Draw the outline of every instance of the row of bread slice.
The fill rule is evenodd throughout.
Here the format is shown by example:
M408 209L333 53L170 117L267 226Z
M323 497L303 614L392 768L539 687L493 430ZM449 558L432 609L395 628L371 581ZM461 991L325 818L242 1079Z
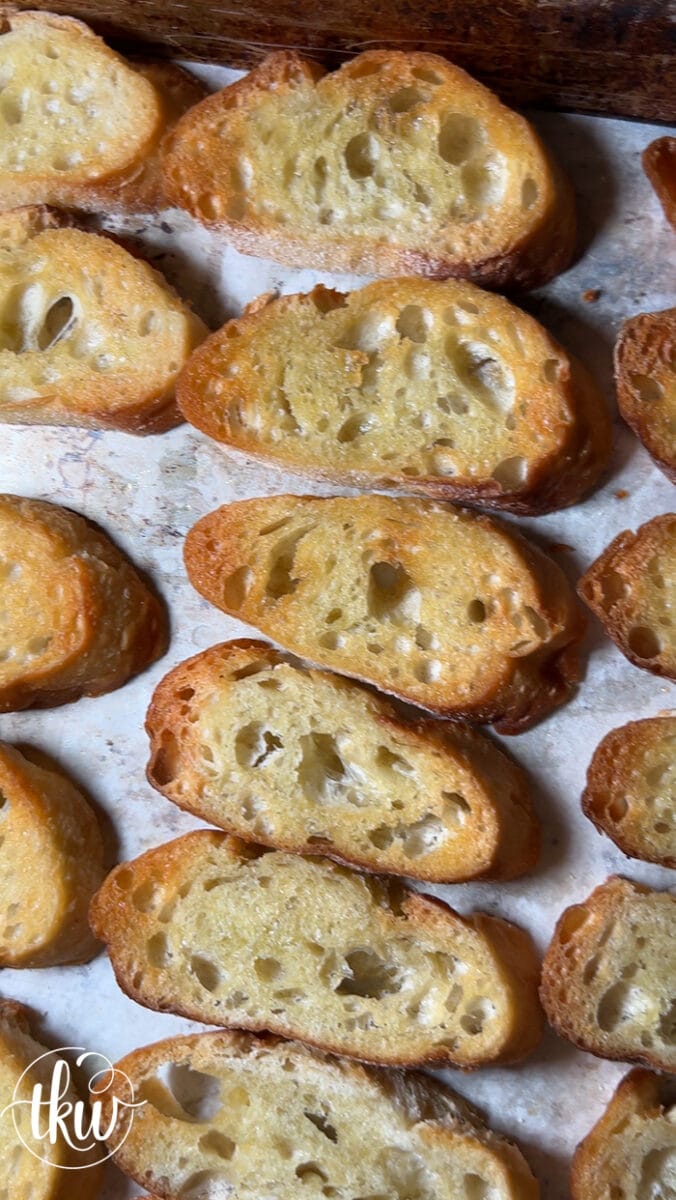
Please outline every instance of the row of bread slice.
M135 70L80 22L48 13L7 11L0 36L0 73L3 83L4 138L0 158L0 204L51 203L63 207L158 207L167 197L208 226L215 226L242 250L293 264L385 275L407 274L472 276L493 286L535 286L567 267L575 248L575 215L571 190L527 121L501 104L487 89L439 56L395 51L368 51L329 75L290 51L272 55L244 79L201 101L200 84L174 67Z
M220 1032L172 1038L129 1053L102 1081L91 1099L103 1103L105 1116L111 1118L113 1100L143 1102L132 1116L123 1108L108 1140L120 1168L162 1200L229 1194L240 1200L257 1200L262 1179L280 1200L291 1200L302 1186L346 1188L349 1195L414 1195L435 1200L475 1200L489 1195L497 1200L536 1200L540 1189L516 1146L487 1129L477 1111L437 1081L409 1072L379 1070L331 1058L298 1044L248 1034ZM647 1195L666 1196L672 1188L676 1137L673 1085L664 1077L637 1068L624 1078L599 1121L577 1149L571 1172L572 1200L643 1200ZM102 1184L101 1166L91 1161L106 1151L99 1146L87 1156L71 1148L60 1130L46 1156L45 1143L24 1130L20 1141L12 1121L0 1125L1 1160L12 1165L13 1196L44 1200L96 1200ZM0 1104L28 1099L34 1085L47 1082L37 1062L48 1051L32 1034L29 1012L7 999L0 1004ZM71 1142L78 1143L72 1123L65 1125ZM72 1083L68 1100L81 1099Z
M595 483L608 458L610 438L606 405L585 371L530 317L505 300L458 281L390 280L343 296L320 287L308 294L254 302L240 320L230 322L190 356L207 331L154 270L109 238L74 227L65 214L36 206L0 214L0 313L4 334L0 358L0 418L6 422L71 424L149 434L173 426L183 414L218 441L282 467L365 487L386 487L516 511L541 512L574 502Z

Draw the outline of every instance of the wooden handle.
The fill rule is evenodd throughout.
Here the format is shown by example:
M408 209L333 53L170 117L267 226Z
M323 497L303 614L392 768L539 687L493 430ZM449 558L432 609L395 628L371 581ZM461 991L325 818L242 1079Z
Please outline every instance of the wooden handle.
M391 0L340 0L332 5L323 0L238 0L227 5L198 0L111 0L103 7L98 0L20 2L15 7L57 11L80 17L126 53L143 51L243 67L251 65L275 48L293 48L335 66L344 57L375 46L436 51L465 68L511 102L665 121L676 121L676 90L673 86L674 25L669 18L669 0L592 0Z

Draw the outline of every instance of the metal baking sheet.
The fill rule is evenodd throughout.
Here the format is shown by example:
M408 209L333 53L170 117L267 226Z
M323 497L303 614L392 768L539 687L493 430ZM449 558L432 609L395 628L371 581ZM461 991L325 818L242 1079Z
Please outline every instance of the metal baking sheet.
M248 630L209 606L189 586L180 557L184 535L199 516L226 501L273 492L330 490L227 455L188 426L148 440L120 434L3 426L0 489L63 503L99 522L154 579L171 609L172 640L166 657L120 691L60 708L0 716L0 738L41 748L59 762L88 793L104 820L110 863L137 854L200 824L157 795L144 780L147 745L142 723L152 688L170 667L202 648ZM527 300L526 307L589 365L610 395L612 346L619 324L627 315L673 305L675 238L640 168L640 150L665 127L563 114L531 114L545 138L568 171L577 189L584 251L574 268ZM429 888L463 911L478 907L520 922L544 949L559 913L613 871L664 889L676 883L669 871L628 860L581 815L579 799L590 754L606 731L626 721L676 707L673 685L630 666L594 622L589 631L587 676L574 700L529 733L509 740L509 750L530 770L545 838L541 864L530 876L510 883ZM545 1200L565 1200L570 1152L600 1114L625 1068L581 1053L549 1032L536 1052L522 1065L473 1073L444 1072L449 1083L482 1108L494 1127L518 1139L540 1180ZM50 1045L79 1044L115 1058L152 1040L204 1027L142 1009L120 993L104 955L85 967L2 971L0 992L30 1004ZM288 270L266 261L244 257L173 210L154 218L119 221L115 227L140 246L214 326L260 292L305 290L319 280L345 289L366 282L361 278ZM617 532L674 507L674 490L626 428L618 422L612 471L605 485L583 504L567 511L521 522L575 580ZM104 1200L119 1200L139 1193L109 1164ZM195 68L214 88L240 75L219 67ZM601 292L594 304L582 298L590 288Z

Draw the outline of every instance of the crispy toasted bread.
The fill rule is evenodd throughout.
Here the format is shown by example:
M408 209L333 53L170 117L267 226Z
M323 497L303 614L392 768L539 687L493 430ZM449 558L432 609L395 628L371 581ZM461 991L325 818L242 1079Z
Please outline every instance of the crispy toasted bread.
M108 238L64 225L61 215L44 208L30 207L0 214L0 422L67 425L117 429L136 434L156 433L175 426L181 419L173 398L178 372L207 330L157 272Z
M124 556L103 533L71 511L46 502L4 494L0 498L0 712L62 704L85 695L96 695L115 689L159 657L167 646L166 612Z
M541 1017L537 997L538 963L528 935L514 925L479 912L463 918L440 901L411 892L400 884L353 871L327 860L264 850L215 831L199 831L182 837L114 869L93 900L89 916L96 935L107 944L117 980L125 992L148 1007L181 1014L206 1023L276 1033L366 1061L390 1065L453 1064L469 1069L490 1062L518 1061L532 1050L541 1036Z
M503 879L517 877L536 863L539 850L539 833L524 773L491 741L464 725L433 721L415 723L403 721L384 699L340 677L292 666L264 642L244 640L216 646L179 665L157 686L146 721L152 751L147 775L152 785L179 806L237 836L280 849L308 854L322 853L365 869L439 882L456 882L473 878Z
M676 717L664 716L635 721L609 732L596 749L588 771L586 788L582 800L583 809L599 830L607 834L625 854L676 869Z
M674 1190L676 1151L676 1089L673 1081L643 1069L634 1069L624 1077L601 1118L578 1147L573 1160L571 1176L572 1200L667 1200Z
M652 142L644 151L642 157L643 168L658 197L668 221L676 230L676 136L664 136Z
M630 531L621 532L587 571L579 583L579 594L601 621L608 634L632 663L655 674L676 679L676 629L672 628L672 609L676 601L676 514L667 513L654 518L643 525L634 533Z
M584 901L567 909L560 918L543 964L541 996L549 1021L562 1036L599 1057L637 1062L672 1072L676 1071L676 1002L674 998L674 979L676 975L676 896L668 892L659 892L613 875Z
M571 359L533 319L503 299L461 282L402 279L377 282L346 296L319 286L309 294L256 300L239 320L229 322L194 354L180 376L177 394L180 408L190 422L221 443L280 466L350 485L398 489L440 499L456 499L514 512L540 513L572 503L594 484L610 453L610 424L605 402L580 364Z
M102 1148L98 1146L91 1151L70 1148L62 1131L64 1125L72 1142L76 1143L74 1115L66 1113L67 1102L73 1105L79 1098L70 1084L60 1106L61 1124L55 1122L54 1141L49 1140L46 1125L46 1100L39 1111L37 1135L26 1109L11 1109L15 1101L29 1107L36 1085L48 1096L52 1079L53 1060L43 1058L47 1050L31 1036L28 1010L14 1000L0 1000L0 1172L0 1197L4 1200L93 1200L99 1193L101 1182L101 1167L92 1164ZM22 1131L19 1137L15 1120Z
M0 967L40 967L89 961L99 949L88 924L88 906L104 875L102 838L95 814L77 788L58 772L34 764L14 748L0 742L0 912L2 916L0 938Z
M488 1130L476 1110L436 1080L411 1072L375 1070L329 1057L298 1044L244 1034L218 1032L170 1039L132 1052L117 1065L147 1104L138 1110L128 1137L114 1157L122 1170L166 1200L228 1195L234 1200L258 1200L263 1194L290 1200L307 1193L368 1197L433 1197L437 1200L486 1197L492 1200L538 1200L539 1188L520 1152L512 1143Z
M639 315L624 323L615 348L615 371L618 402L621 414L656 462L672 482L676 482L676 307L662 312Z
M335 671L360 678L409 701L442 714L495 722L500 732L517 733L567 698L578 675L577 647L585 626L560 568L512 530L486 517L420 500L398 500L372 495L353 498L272 497L232 503L203 518L189 533L184 550L188 575L199 592L225 611L252 624L290 650Z
M163 129L163 106L154 86L103 43L80 21L47 13L4 9L0 26L0 80L2 87L3 138L0 144L0 209L42 202L60 207L77 207L85 198L89 187L121 181L133 173L155 149Z
M274 53L244 78L200 103L181 119L164 144L165 189L171 199L205 224L222 230L238 249L292 265L384 275L460 276L497 288L538 286L569 265L574 246L575 222L571 191L525 119L503 106L492 93L443 58L425 53L376 50L363 53L329 74L291 52Z

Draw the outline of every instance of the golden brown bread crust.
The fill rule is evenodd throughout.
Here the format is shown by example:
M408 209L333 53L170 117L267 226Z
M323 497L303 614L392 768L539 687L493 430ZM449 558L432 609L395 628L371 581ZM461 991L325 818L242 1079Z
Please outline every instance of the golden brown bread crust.
M90 922L95 935L105 942L120 989L143 1006L211 1024L298 1039L321 1050L387 1066L456 1065L469 1070L484 1064L519 1061L532 1051L542 1034L542 1016L536 993L540 966L528 933L511 923L479 912L461 916L438 898L419 894L387 879L361 875L324 858L308 859L256 847L217 831L202 830L182 836L112 870L90 905ZM455 966L444 965L448 957L469 960L457 1006L469 1005L467 1016L443 1010L421 1030L414 1022L401 1031L401 1005L418 1003L422 984L434 987L435 1014L441 996L455 984ZM355 1022L347 988L339 989L340 971L350 972L348 953L371 953L370 938L382 968L407 975L401 984L357 980L353 994L362 997L366 1023ZM271 950L280 958L274 964L287 988L278 998L264 972ZM479 1029L469 1027L478 991L483 1007L490 986L490 1013L479 1017ZM242 909L228 912L233 888L241 889ZM322 948L324 962L307 948L312 939ZM257 880L261 874L269 880L264 894ZM359 927L346 925L361 915Z
M497 1200L537 1200L540 1190L517 1146L486 1128L482 1115L439 1080L414 1072L377 1070L328 1056L300 1044L243 1033L221 1031L168 1039L132 1052L119 1062L111 1094L122 1093L117 1081L129 1077L136 1094L147 1098L114 1158L124 1172L165 1200L187 1196L192 1181L204 1181L204 1167L219 1163L234 1198L257 1196L256 1181L264 1169L268 1187L282 1200L298 1195L298 1178L349 1180L349 1195L378 1186L378 1195L418 1195L421 1168L439 1200L451 1200L465 1192L465 1180L478 1197L477 1185ZM202 1116L200 1132L209 1130L200 1140L190 1135L190 1122L171 1089L181 1096L180 1079L183 1072L217 1080L219 1092L232 1102L214 1105ZM212 1146L228 1150L235 1140L238 1152L233 1171L214 1158ZM206 1178L219 1183L223 1176L217 1167ZM110 1117L110 1098L104 1099L104 1120Z
M622 1079L603 1114L575 1151L571 1171L571 1200L614 1200L615 1196L627 1200L643 1200L649 1196L660 1197L668 1195L669 1183L673 1178L669 1164L676 1150L676 1125L674 1121L674 1103L676 1096L673 1080L636 1067ZM667 1192L661 1191L660 1184L667 1185ZM656 1190L645 1191L646 1184Z
M441 715L494 723L501 733L518 733L566 700L579 676L578 647L585 625L563 573L550 559L514 531L491 518L421 500L396 500L374 495L355 498L322 498L283 496L232 503L201 519L187 536L184 553L189 578L198 591L221 609L254 625L289 650L331 670L350 675ZM450 606L464 652L450 639ZM485 595L477 597L477 579L485 579ZM332 606L328 632L324 633L325 610ZM511 608L525 604L522 617Z
M319 66L290 51L275 52L244 78L202 102L181 120L164 145L165 190L171 199L201 221L221 230L243 253L266 256L293 265L389 276L410 275L444 278L452 275L494 288L532 288L545 282L570 264L575 244L575 215L571 189L557 166L551 163L535 133L522 118L503 106L489 91L442 57L427 53L374 50L361 54L327 76ZM320 215L309 231L299 229L297 222L284 223L262 207L254 213L242 206L242 181L235 167L229 176L220 166L225 162L229 170L239 151L247 152L257 135L247 144L247 122L272 92L285 103L290 96L292 116L287 125L302 143L309 133L309 114L318 114L317 97L329 97L350 117L350 101L365 105L363 128L369 127L371 106L379 132L396 140L402 120L401 145L417 131L408 112L425 86L421 79L439 90L429 105L438 127L438 113L478 113L491 123L491 132L499 138L509 168L520 167L519 153L529 165L519 177L518 188L526 188L518 204L514 192L507 212L490 210L488 219L442 224L413 239L397 241L396 225L380 224L375 234L354 236L348 221L337 237ZM304 93L307 113L293 117L293 105ZM363 176L359 162L351 177ZM516 161L508 155L516 142ZM447 162L463 161L457 158L452 152Z
M609 732L596 749L587 773L586 787L582 797L582 807L587 817L627 855L676 869L676 832L672 817L676 804L671 776L676 744L676 717L664 716L634 721Z
M673 636L669 614L672 590L676 581L676 515L668 513L656 517L642 525L635 533L628 530L619 534L583 575L578 586L579 595L604 625L605 630L630 662L657 675L676 679L676 642Z
M0 967L41 967L89 961L99 949L88 924L88 905L104 876L102 839L97 817L74 784L54 770L34 764L15 748L0 742L0 796L2 800L2 860L0 864L0 899L5 920L0 940ZM45 889L45 878L49 879L49 889Z
M676 307L661 312L638 315L623 324L615 349L615 373L618 403L622 416L672 483L676 483Z
M522 514L540 514L574 503L596 483L612 448L610 418L605 400L582 365L570 356L530 317L500 297L490 295L465 282L404 279L380 281L345 295L319 285L310 294L258 298L237 318L212 335L194 352L177 381L177 402L185 417L208 436L251 457L343 485L400 490L440 500L454 500ZM396 390L391 368L402 359L403 370L411 372L409 361L425 340L439 376L424 387L412 381L398 411L401 388ZM504 409L499 383L481 375L487 361L503 380L514 379L514 394ZM390 385L363 388L373 361L388 366ZM417 311L428 319L428 331L400 329L402 318ZM363 422L358 438L343 431L358 419ZM472 422L479 422L473 443L463 441ZM284 326L298 337L290 348ZM372 327L376 319L384 332L381 339ZM491 346L481 343L490 327ZM323 412L323 424L316 425L316 413ZM463 353L471 355L466 365L459 362ZM430 470L440 457L442 469ZM491 459L490 436L496 447Z
M6 657L0 659L0 713L30 707L50 707L116 689L163 654L167 644L167 621L165 609L123 554L96 527L69 510L47 502L9 495L0 496L0 556L5 563L0 585L6 605L1 647Z
M274 848L304 854L322 854L358 868L438 882L459 882L471 878L511 879L533 868L539 856L539 830L524 773L492 741L463 724L434 721L404 721L386 700L340 677L290 666L272 646L252 639L241 639L210 648L175 667L157 686L145 722L150 741L149 782L173 803L238 837ZM319 846L297 766L288 763L316 729L339 750L343 769L360 800L334 797L322 814L322 827L330 829L331 840ZM284 810L245 817L246 801L256 781L237 755L238 734L226 724L232 712L238 713L244 730L256 728L261 714L253 704L275 686L276 739L286 746L283 769L269 763L258 781L258 807L269 789L285 796ZM401 775L392 772L382 784L378 755L383 751L414 774L422 805L410 800ZM398 832L404 822L412 837L432 817L447 831L447 842L416 842L406 854L406 842ZM458 788L467 811L459 828L446 813L447 796ZM351 763L358 746L370 746L373 737L382 739L369 775L365 769L368 752ZM205 728L200 720L223 706L225 719ZM383 811L381 788L392 797L402 788L397 804ZM223 738L234 743L234 757L223 758ZM377 836L362 840L364 825L378 825ZM334 721L325 719L333 695ZM295 813L303 813L305 838ZM350 726L347 708L351 702L354 725ZM292 692L286 707L281 689ZM204 743L211 753L205 762ZM302 724L305 734L295 741ZM445 785L438 800L439 781Z
M674 932L676 925L676 896L669 892L658 892L618 876L611 876L581 903L568 907L559 919L543 961L540 997L548 1019L558 1033L573 1044L601 1058L633 1062L674 1073L676 1065L673 1036L674 1004L673 992Z
M643 168L661 203L667 219L676 230L676 137L664 136L652 142L644 151L642 157Z

